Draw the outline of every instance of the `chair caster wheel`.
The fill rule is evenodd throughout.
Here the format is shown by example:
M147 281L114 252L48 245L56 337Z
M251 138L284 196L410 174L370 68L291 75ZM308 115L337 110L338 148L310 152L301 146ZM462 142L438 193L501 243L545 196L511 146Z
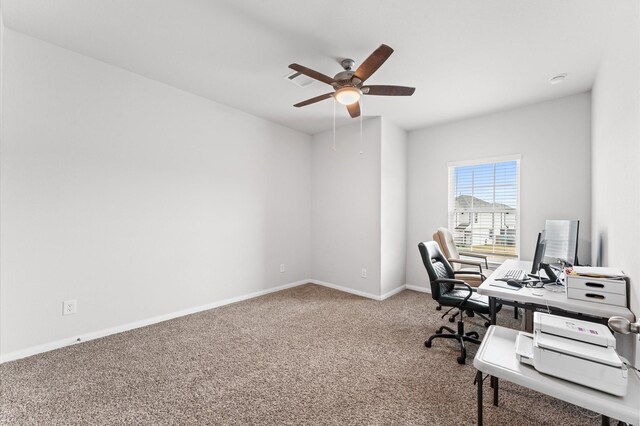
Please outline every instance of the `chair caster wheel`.
M454 323L455 322L455 318L452 316L451 317L450 316L448 320L450 323Z
M427 340L427 341L424 342L425 347L430 348L431 346L431 342Z
M436 307L437 312L438 311L441 311L442 310L442 306L440 305Z
M491 322L486 322L485 321L484 326L488 328L491 324L489 323Z
M475 315L475 313L471 310L466 310L466 313L468 317L474 317Z

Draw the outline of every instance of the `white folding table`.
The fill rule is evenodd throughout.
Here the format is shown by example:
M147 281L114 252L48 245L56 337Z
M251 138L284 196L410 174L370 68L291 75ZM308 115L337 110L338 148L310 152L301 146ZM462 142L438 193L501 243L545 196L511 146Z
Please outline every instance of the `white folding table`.
M519 331L494 325L489 328L474 359L474 367L478 370L476 375L477 393L477 407L478 425L482 426L483 400L482 402L483 373L514 383L564 401L596 412L602 415L602 425L608 425L610 417L636 426L640 426L640 380L635 372L629 369L629 376L627 393L625 397L619 397L564 380L539 373L533 366L521 364L516 357L515 342ZM498 384L496 379L494 389L494 397L493 404L498 406Z

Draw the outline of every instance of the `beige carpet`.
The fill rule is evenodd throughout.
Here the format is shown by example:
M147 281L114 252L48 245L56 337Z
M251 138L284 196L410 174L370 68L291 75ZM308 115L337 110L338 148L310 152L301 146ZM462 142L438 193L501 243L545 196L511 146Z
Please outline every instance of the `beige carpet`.
M1 403L0 423L56 425L99 424L325 425L473 425L476 417L473 357L477 348L471 345L467 365L457 365L454 341L439 340L428 350L422 343L445 320L441 320L430 295L407 290L381 303L314 285L307 285L1 365L0 369ZM485 425L543 424L592 425L600 424L594 414L501 381L501 407L490 406L488 380L485 384ZM502 312L500 321L514 323L511 312ZM475 318L468 323L469 329L484 330Z

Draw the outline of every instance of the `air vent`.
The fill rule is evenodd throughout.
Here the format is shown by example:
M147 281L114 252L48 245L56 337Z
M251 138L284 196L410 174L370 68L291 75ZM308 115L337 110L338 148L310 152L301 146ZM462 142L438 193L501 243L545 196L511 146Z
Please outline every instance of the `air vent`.
M284 77L294 84L301 87L307 87L312 84L314 80L311 78L307 76L296 71L294 71L289 73Z
M549 83L553 85L561 83L565 80L568 74L566 73L561 73L563 74L559 74L549 79Z

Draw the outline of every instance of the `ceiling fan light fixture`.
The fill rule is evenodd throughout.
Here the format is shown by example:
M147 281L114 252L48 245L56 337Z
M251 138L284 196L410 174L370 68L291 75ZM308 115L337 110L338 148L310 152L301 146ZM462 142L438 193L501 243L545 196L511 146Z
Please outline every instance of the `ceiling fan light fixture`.
M341 104L346 105L350 105L359 101L361 96L362 96L362 92L358 88L354 87L344 87L337 90L335 94L335 99Z

